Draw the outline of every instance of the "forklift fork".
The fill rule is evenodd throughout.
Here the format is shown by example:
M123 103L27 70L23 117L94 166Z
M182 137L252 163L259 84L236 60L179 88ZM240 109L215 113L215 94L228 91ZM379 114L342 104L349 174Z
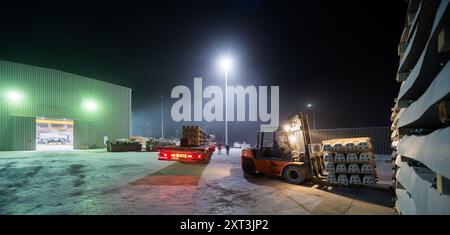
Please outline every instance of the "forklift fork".
M301 121L302 128L304 133L303 134L305 146L305 163L309 177L311 177L316 174L314 174L313 167L310 154L310 149L311 140L309 130L309 124L307 115L305 114L300 113Z

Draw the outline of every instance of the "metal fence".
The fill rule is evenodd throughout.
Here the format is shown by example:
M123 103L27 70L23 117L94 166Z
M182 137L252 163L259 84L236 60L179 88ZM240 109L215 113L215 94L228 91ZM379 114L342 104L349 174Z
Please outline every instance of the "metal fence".
M372 127L350 128L329 129L325 129L311 130L310 132L312 143L320 143L324 140L342 138L371 137L375 155L376 154L392 154L390 135L391 137L391 131L389 126L385 126L383 127Z

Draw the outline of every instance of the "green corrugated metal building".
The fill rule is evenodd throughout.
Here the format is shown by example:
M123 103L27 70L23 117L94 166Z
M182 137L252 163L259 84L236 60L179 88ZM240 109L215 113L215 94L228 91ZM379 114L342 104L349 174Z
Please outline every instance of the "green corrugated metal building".
M104 135L110 139L129 138L131 130L131 89L124 87L60 71L39 67L4 61L0 61L0 151L36 150L36 118L73 119L73 143L74 149L94 148L104 148Z

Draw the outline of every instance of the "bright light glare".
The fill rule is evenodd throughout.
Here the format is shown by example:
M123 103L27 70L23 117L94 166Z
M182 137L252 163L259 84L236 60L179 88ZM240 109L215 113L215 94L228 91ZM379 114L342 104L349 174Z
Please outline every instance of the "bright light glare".
M229 57L222 57L219 61L219 65L221 69L226 70L230 69L233 65L233 62L231 58Z
M307 104L307 107L310 108L312 107L312 104L308 103L310 104Z
M83 108L87 111L96 111L98 107L96 102L91 100L88 100L83 103Z
M14 102L19 102L23 99L23 95L20 92L16 91L10 91L6 93L6 98L11 101Z
M285 125L284 128L284 129L287 133L290 129L290 126L289 125Z
M296 138L294 135L293 135L289 136L290 143L291 142L296 142L297 139Z

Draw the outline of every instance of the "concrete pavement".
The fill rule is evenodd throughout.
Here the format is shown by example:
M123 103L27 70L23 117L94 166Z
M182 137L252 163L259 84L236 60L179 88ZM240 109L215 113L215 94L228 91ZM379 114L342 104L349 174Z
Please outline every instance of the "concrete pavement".
M209 164L193 164L158 161L154 153L108 153L102 150L90 151L77 151L65 153L18 152L0 153L0 214L394 214L390 192L384 189L333 187L322 181L315 181L299 185L291 185L275 177L264 176L245 178L240 166L239 150L233 148L229 155L215 153Z

